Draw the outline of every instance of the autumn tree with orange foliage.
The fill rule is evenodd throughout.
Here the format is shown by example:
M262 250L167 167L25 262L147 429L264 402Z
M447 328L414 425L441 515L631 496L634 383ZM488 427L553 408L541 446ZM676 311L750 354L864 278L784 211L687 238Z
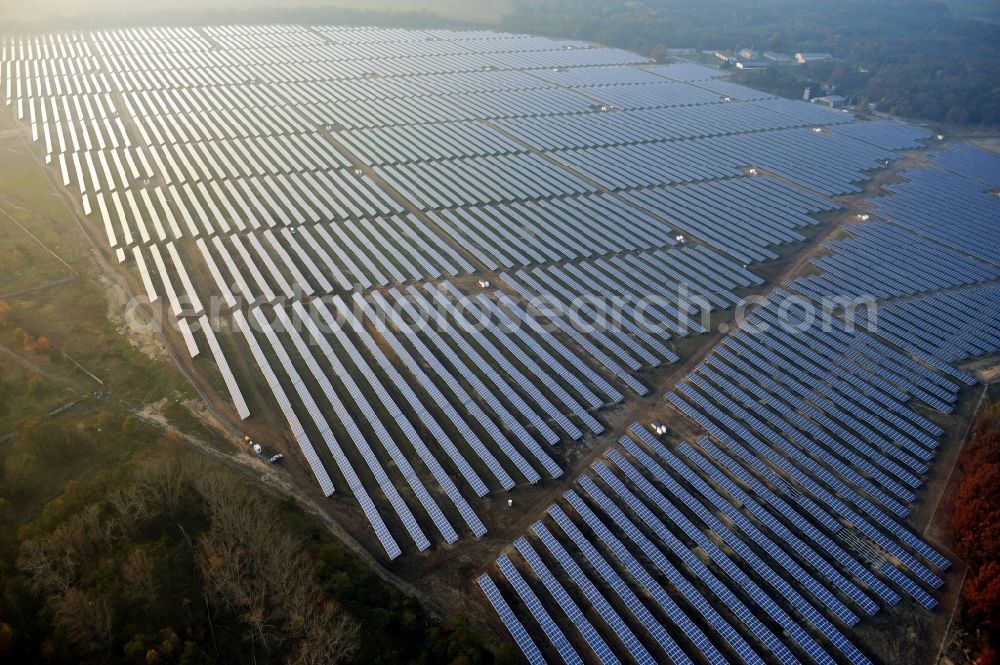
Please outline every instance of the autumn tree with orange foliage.
M40 336L35 343L35 351L40 354L46 354L50 353L51 349L51 343L46 336Z
M34 348L34 341L32 335L22 328L18 327L14 331L15 340L21 345L24 352L27 353L33 352Z
M969 573L963 592L966 616L972 626L982 630L990 641L984 659L995 658L996 651L1000 646L1000 540L1000 401L985 409L975 422L971 440L962 451L959 461L960 479L953 521L953 530L957 553L969 564Z

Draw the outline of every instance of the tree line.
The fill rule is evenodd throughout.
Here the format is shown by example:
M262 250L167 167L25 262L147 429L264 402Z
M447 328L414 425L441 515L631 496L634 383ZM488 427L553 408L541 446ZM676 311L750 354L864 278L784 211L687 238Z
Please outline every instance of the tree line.
M973 426L971 439L962 450L959 461L960 480L952 525L956 550L969 567L963 594L963 613L967 627L980 639L984 650L979 663L996 663L1000 644L1000 400L983 409Z
M102 411L78 420L31 420L22 424L15 439L0 449L0 575L0 663L117 663L139 665L246 663L297 665L336 665L342 663L464 663L484 665L513 661L509 647L494 653L464 619L434 620L416 601L392 587L291 502L274 498L230 471L209 463L175 435L163 434L136 419ZM40 502L52 484L63 488L52 497Z
M504 29L599 42L649 55L673 48L776 51L791 54L798 52L829 52L838 58L836 62L741 73L741 80L773 92L799 98L808 82L837 86L838 93L859 101L874 103L881 111L939 122L1000 125L1000 25L952 16L943 2L912 0L702 0L698 2L680 0L515 0L510 13L502 19Z

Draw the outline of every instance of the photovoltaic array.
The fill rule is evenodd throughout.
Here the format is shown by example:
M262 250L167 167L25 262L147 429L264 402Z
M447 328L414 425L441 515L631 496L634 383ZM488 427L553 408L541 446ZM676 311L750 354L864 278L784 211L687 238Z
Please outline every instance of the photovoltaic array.
M855 209L868 180L932 138L926 130L777 98L722 79L722 72L690 63L659 65L635 54L579 42L477 31L250 25L195 28L144 28L8 37L0 43L0 87L6 103L94 233L153 304L162 302L176 331L169 336L204 374L218 373L237 417L279 414L324 495L349 495L387 560L448 548L489 534L488 497L506 498L520 486L561 480L566 492L475 581L529 662L867 662L853 631L867 617L909 601L933 610L950 561L907 526L907 519L946 432L935 420L954 410L963 387L975 381L954 363L998 352L999 158L968 146L942 146L869 199L861 219L824 236L804 271L769 286L770 263L811 241L829 215ZM654 369L686 360L689 339L708 334L699 313L721 315L766 286L774 287L748 319L662 391ZM879 324L865 331L803 318L794 335L779 325L799 305L833 298L878 303ZM606 410L644 397L691 436L668 442L637 423L622 436L609 428ZM604 434L612 442L581 476L565 477L568 448L590 444ZM603 314L587 298L598 294L624 302L618 326L587 326ZM539 302L575 311L568 317L546 315Z

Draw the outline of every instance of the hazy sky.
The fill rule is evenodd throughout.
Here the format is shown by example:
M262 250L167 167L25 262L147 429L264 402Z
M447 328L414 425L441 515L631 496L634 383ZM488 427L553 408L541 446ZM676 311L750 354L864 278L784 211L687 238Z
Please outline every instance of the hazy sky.
M121 19L131 17L154 16L158 13L171 12L281 8L305 7L358 8L377 10L420 10L435 11L441 15L462 20L487 22L496 17L506 3L502 0L340 0L332 2L321 0L155 0L143 2L136 0L0 0L0 23L15 22L23 24L46 23L56 19L65 22L89 19Z

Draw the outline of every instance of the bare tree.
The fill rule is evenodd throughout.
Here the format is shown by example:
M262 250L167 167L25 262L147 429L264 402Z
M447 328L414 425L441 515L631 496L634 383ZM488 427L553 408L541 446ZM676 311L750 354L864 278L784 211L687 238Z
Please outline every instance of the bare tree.
M96 504L90 504L82 511L75 514L57 528L50 538L52 547L58 551L64 551L78 562L85 562L96 555L102 541L107 541L106 529L100 517L100 507Z
M135 477L136 485L147 504L156 505L169 515L173 516L183 494L187 477L183 462L175 456L169 455L162 455L148 461L138 468Z
M268 635L273 627L278 615L273 601L274 595L267 564L272 555L268 547L273 538L273 515L267 515L267 503L259 507L261 495L247 485L222 473L197 474L196 486L205 500L211 521L210 529L201 539L196 561L214 600L236 614L253 628L254 634L268 650L270 642Z
M332 665L347 658L357 647L357 626L328 602L314 576L314 565L296 539L276 528L280 518L273 504L263 499L258 490L228 475L211 473L197 476L196 487L205 500L211 522L209 530L200 540L196 560L215 601L235 613L253 629L255 637L268 649L275 643L295 642L291 663Z
M35 591L47 595L58 595L66 592L76 580L76 567L66 553L55 551L47 540L36 539L24 541L21 547L20 555L17 562L18 568L28 576Z
M137 598L146 602L158 612L158 592L153 561L145 549L135 548L130 554L122 566L122 577L128 586L130 593Z
M109 649L112 642L113 611L110 605L103 599L91 596L77 587L71 587L55 603L56 614L65 626L72 641L82 649L88 650Z
M117 487L109 493L107 500L112 512L112 521L120 537L125 537L131 534L135 525L147 512L148 508L142 494L135 486Z
M99 506L92 504L60 525L52 534L47 537L23 541L17 563L20 570L28 575L35 590L51 597L63 596L76 582L82 565L97 554L101 540L107 535L99 513Z
M341 612L333 603L328 602L310 607L303 617L304 634L296 649L286 660L286 665L337 665L348 660L357 650L360 636L360 626Z

